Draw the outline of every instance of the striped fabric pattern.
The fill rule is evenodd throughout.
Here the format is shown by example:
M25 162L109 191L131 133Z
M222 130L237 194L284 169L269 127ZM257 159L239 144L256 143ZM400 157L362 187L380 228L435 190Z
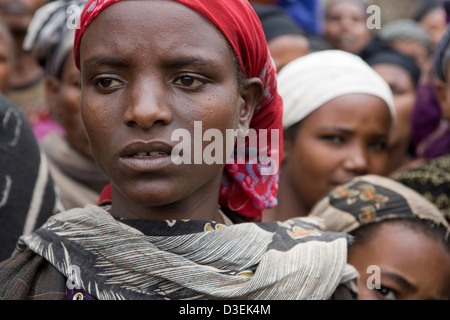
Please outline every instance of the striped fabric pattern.
M22 112L1 94L0 96L0 219L0 261L6 260L13 252L19 237L23 234L29 234L44 223L49 216L63 209L52 179L50 175L47 160L39 148L30 126Z
M114 218L103 208L89 205L82 209L73 209L54 216L41 228L34 233L21 239L23 247L27 246L50 262L63 274L96 299L292 299L328 299L341 283L353 283L357 276L355 269L347 264L347 235L340 233L322 233L319 228L320 221L309 218L299 218L280 223L245 223L228 226L197 220L154 221L158 235L146 235ZM192 227L190 232L185 232L187 224ZM168 234L160 234L165 228Z

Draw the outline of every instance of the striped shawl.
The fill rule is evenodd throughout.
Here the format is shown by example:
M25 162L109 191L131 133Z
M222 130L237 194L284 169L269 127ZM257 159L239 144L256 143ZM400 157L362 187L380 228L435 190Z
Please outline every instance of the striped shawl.
M47 260L64 275L72 280L73 285L78 286L97 299L329 299L338 286L344 285L353 290L357 275L355 269L347 264L347 249L348 239L346 234L319 231L320 221L312 218L299 218L280 223L245 223L227 226L208 221L190 220L162 221L148 221L154 228L144 234L139 230L112 217L104 208L90 205L82 209L73 209L54 216L41 228L31 235L22 237L18 251L29 248Z

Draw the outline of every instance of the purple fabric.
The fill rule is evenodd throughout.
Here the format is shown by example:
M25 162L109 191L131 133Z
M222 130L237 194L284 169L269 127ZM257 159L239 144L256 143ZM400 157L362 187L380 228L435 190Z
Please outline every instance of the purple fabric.
M67 289L66 300L95 300L95 299L84 291L85 290L73 288L71 290L68 286Z
M441 115L441 111L434 88L431 85L419 84L417 88L417 100L413 110L412 117L413 130L412 135L413 143L415 147L425 138L435 130L439 126Z
M425 149L423 155L426 159L431 159L445 155L450 154L450 129L447 127L445 131L441 134L432 140L427 144Z
M419 84L417 88L417 100L412 113L412 141L416 150L420 143L436 130L440 126L442 115L441 109L433 86L426 84ZM431 141L428 144L424 149L424 153L418 156L423 156L429 159L450 153L450 131L446 130L442 135Z
M61 135L65 135L65 131L63 127L59 124L49 117L45 117L37 122L32 124L32 129L36 138L39 142L43 137L49 133L56 131L60 133Z

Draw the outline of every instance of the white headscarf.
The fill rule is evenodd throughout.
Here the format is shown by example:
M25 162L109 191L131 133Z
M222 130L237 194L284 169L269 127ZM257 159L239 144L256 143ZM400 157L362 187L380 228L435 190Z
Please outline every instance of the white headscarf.
M349 94L368 94L376 96L384 100L389 108L393 119L395 115L395 109L391 89L384 79L365 62L359 56L339 50L326 50L312 53L294 60L281 69L278 75L278 89L283 101L283 128L287 128L301 120L327 102L337 97Z

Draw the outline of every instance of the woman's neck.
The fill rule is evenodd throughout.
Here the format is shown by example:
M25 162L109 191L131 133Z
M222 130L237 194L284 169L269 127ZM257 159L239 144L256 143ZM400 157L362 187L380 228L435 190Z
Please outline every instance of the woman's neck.
M182 200L174 203L156 206L143 206L129 200L119 191L113 187L112 190L112 204L110 212L115 218L132 219L163 220L179 220L183 219L202 220L215 221L221 223L225 223L222 215L219 210L218 202L217 201L218 197L213 197L199 201Z
M263 213L262 217L262 221L284 221L295 217L306 216L308 215L308 211L305 207L301 202L298 195L294 191L291 187L286 184L286 179L282 179L282 176L280 176L280 182L278 191L277 195L278 201L278 206L272 209L266 209Z

